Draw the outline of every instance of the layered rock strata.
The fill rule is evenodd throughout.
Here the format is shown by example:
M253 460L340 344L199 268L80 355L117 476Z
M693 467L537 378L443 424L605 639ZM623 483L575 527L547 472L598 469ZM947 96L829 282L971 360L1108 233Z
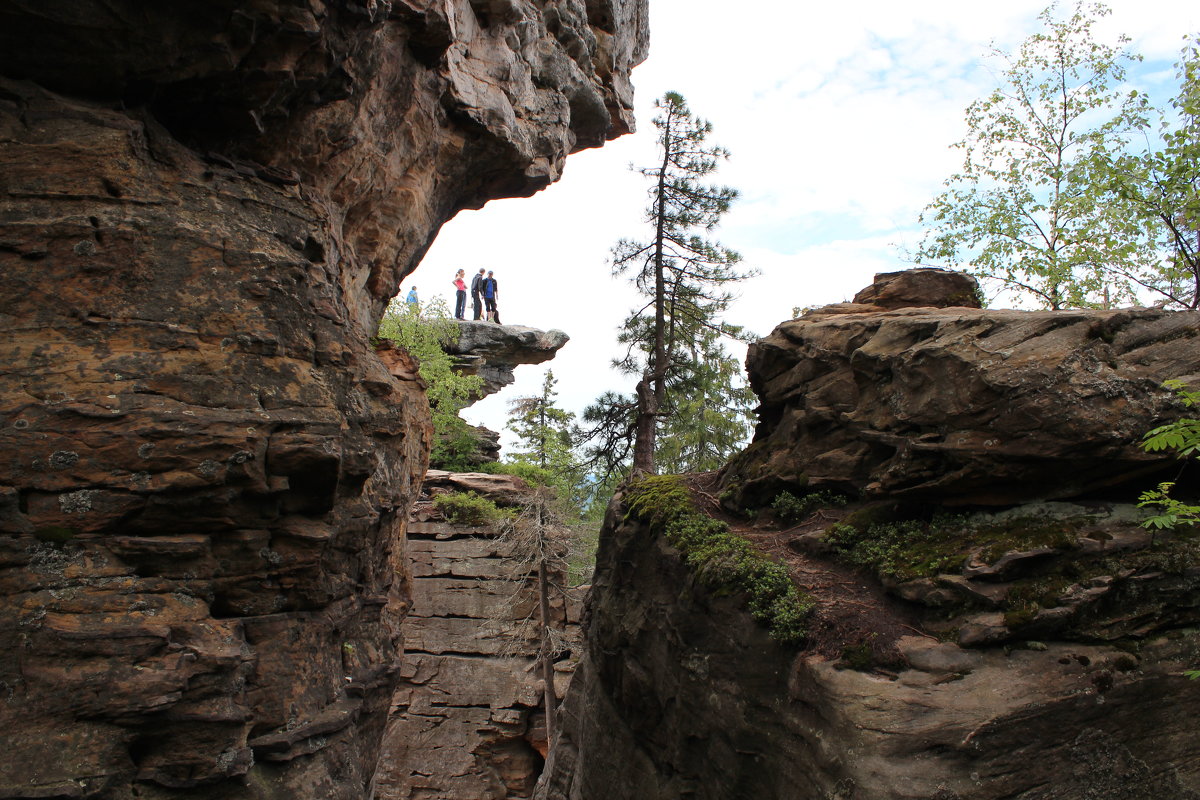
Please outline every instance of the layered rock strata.
M726 469L725 488L744 501L769 500L781 486L835 487L868 495L944 503L1000 505L1026 500L1074 497L1119 486L1148 485L1165 469L1162 454L1147 454L1139 446L1143 433L1182 411L1163 380L1200 378L1200 313L1151 310L1025 312L945 305L949 302L976 303L974 296L953 282L933 282L919 269L912 278L887 275L858 299L884 298L886 307L860 302L822 307L784 324L749 349L747 364L751 384L760 401L758 426L751 446Z
M17 1L0 8L0 353L7 377L0 387L0 686L4 693L0 797L367 797L396 676L400 620L409 604L403 530L424 469L430 433L423 393L411 376L392 376L368 345L380 312L447 218L494 197L530 194L558 177L565 155L631 128L629 70L645 53L645 5L637 0L514 2L181 2Z
M623 508L616 507L605 525L592 595L585 655L562 710L562 731L536 795L547 800L674 800L1035 800L1196 800L1200 795L1200 760L1196 755L1193 720L1200 705L1200 682L1186 680L1181 672L1200 663L1200 639L1194 625L1171 629L1171 619L1148 618L1159 630L1118 646L1100 641L1024 641L1012 647L962 647L913 630L895 642L899 660L883 668L849 669L837 659L780 647L745 613L742 597L716 595L697 580L675 550L640 524L622 521ZM1162 588L1171 578L1142 581Z
M479 376L484 383L478 399L494 393L515 381L514 368L519 365L539 364L552 359L569 340L567 334L558 330L545 331L525 326L496 324L479 321L459 321L460 336L458 341L446 347L446 351L456 357L456 369L460 374Z
M794 582L816 600L804 646L784 649L749 618L746 597L721 590L719 564L699 576L657 530L629 515L618 495L602 530L584 657L564 706L561 733L536 796L549 800L644 798L839 800L1107 800L1200 798L1200 766L1190 722L1200 707L1200 684L1183 676L1200 662L1200 554L1194 534L1145 531L1131 502L1162 468L1194 494L1198 478L1167 454L1147 455L1136 445L1145 430L1183 412L1160 383L1200 377L1199 315L1156 311L1038 312L989 311L953 304L974 301L952 278L886 276L857 302L816 310L783 325L750 351L750 379L762 402L756 440L722 474L723 490L696 493L697 502L766 506L781 489L837 488L855 495L849 508L821 508L786 526L740 521L738 533L788 565ZM954 515L930 515L936 506L953 506Z
M427 499L416 504L408 529L408 547L413 559L412 608L405 624L405 652L401 664L402 673L384 741L376 796L382 800L405 800L434 797L450 800L493 800L530 798L547 750L542 680L535 663L537 645L530 622L536 615L536 583L527 564L513 557L513 546L497 523L477 526L450 524L440 517ZM528 486L512 476L432 471L425 488L432 492L471 491L510 506L528 496ZM555 593L549 601L553 619L569 640L578 640L578 605L571 596ZM556 692L564 695L575 660L566 657L556 664ZM551 583L563 586L566 575L554 574Z

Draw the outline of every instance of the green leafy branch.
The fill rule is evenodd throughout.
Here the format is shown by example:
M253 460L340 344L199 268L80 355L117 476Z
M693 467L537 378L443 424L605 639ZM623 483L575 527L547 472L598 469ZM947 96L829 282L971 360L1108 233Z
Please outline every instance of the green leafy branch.
M1159 508L1161 512L1146 519L1141 525L1148 528L1168 529L1200 523L1200 505L1190 504L1171 496L1175 481L1160 482L1156 489L1143 492L1139 498L1139 508ZM1153 429L1145 434L1142 446L1148 452L1174 450L1179 458L1200 457L1200 419L1182 418L1171 423ZM1200 404L1200 391L1189 391L1181 380L1164 381L1164 387L1175 391L1184 406L1192 408Z

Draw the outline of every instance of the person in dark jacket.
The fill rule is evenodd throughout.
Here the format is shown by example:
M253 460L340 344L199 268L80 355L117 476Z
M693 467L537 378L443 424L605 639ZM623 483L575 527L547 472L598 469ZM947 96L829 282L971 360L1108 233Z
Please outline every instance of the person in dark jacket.
M498 299L498 284L493 271L488 271L487 276L483 283L483 298L485 303L487 315L487 320L500 324L497 305Z
M482 291L484 279L485 270L481 268L472 280L470 289L473 303L473 319L477 321L482 319L483 313Z

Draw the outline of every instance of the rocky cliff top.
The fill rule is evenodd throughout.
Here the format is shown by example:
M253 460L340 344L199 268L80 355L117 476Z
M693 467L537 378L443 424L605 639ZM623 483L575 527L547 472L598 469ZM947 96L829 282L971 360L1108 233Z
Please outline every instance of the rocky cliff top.
M1197 800L1200 782L1192 720L1200 703L1200 683L1183 676L1200 662L1200 539L1193 530L1147 531L1133 499L1163 465L1193 497L1200 481L1170 456L1147 456L1137 445L1144 430L1183 411L1160 386L1164 378L1200 379L1200 314L1156 311L1018 312L979 309L961 276L923 272L883 276L853 302L819 309L780 326L750 350L748 365L762 404L755 442L724 471L722 492L711 475L654 478L617 493L605 519L590 602L587 650L563 709L562 733L535 796L548 800L853 798L857 800ZM782 606L771 571L782 569L801 599ZM690 487L684 501L664 486ZM1046 497L1083 497L1073 502L1041 502Z
M1173 461L1169 455L1144 453L1138 444L1147 430L1181 414L1182 408L1162 385L1166 379L1200 380L1200 314L1147 309L1037 312L983 309L954 303L975 301L962 276L922 270L883 276L852 303L824 307L782 324L748 350L747 364L751 385L760 398L759 423L753 442L725 471L725 486L741 496L769 497L782 486L833 486L874 495L966 504L1004 504L1016 501L1087 496L1115 486L1146 486Z

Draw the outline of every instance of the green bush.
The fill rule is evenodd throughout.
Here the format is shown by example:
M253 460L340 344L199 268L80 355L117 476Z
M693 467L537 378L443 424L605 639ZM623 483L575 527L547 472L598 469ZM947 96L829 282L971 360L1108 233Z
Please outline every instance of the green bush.
M828 490L807 493L798 497L787 491L781 491L771 503L771 507L778 519L785 524L795 524L802 521L819 508L823 508L846 505L847 499L844 495Z
M806 635L805 623L816 602L796 588L785 565L770 559L757 551L744 539L730 532L727 525L704 514L693 505L689 491L677 476L656 476L639 481L628 489L627 501L630 515L648 524L654 533L660 533L683 554L685 562L694 570L700 582L712 589L747 593L750 615L766 626L774 639L785 644L799 644Z
M477 471L489 474L503 474L517 476L533 486L556 487L560 481L550 470L536 465L514 462L489 462L476 467Z
M472 427L457 415L481 392L483 381L478 375L460 375L454 359L445 349L458 341L461 331L442 298L437 297L416 311L405 303L393 302L381 320L377 335L398 345L417 359L420 377L425 381L435 435L430 456L430 466L451 471L465 471L473 467L478 442Z
M434 500L434 507L452 524L467 525L484 525L500 521L512 515L501 509L491 500L481 496L472 491L467 492L454 492L437 496Z

